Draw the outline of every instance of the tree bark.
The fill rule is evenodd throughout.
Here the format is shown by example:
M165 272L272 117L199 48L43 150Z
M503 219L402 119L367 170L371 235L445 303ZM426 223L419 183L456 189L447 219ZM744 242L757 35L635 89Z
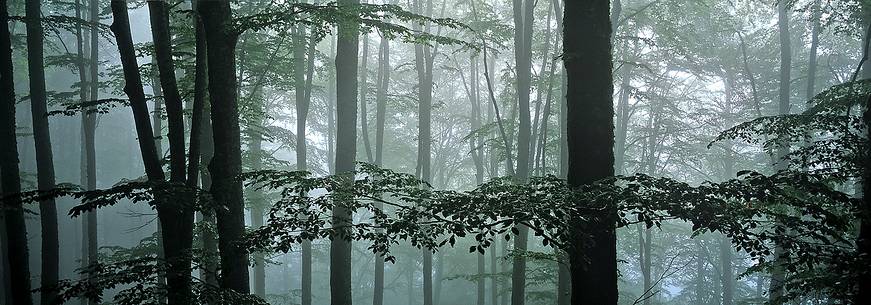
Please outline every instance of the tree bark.
M778 106L779 115L785 115L790 113L791 42L789 30L789 12L786 1L778 1L777 6L778 17L777 21L780 44L780 62L779 85L779 101ZM775 258L775 267L772 272L768 291L769 293L769 301L773 303L782 298L784 291L783 283L785 279L785 267L781 265L783 259L780 257L785 254L783 249L777 244L774 252ZM787 165L784 157L788 154L789 150L788 144L784 143L779 143L775 163L775 170L779 171L787 169Z
M610 0L593 0L589 1L566 1L563 24L564 49L563 58L567 75L567 137L569 161L567 178L570 185L578 186L588 184L612 175L614 171L614 160L613 147L614 141L613 118L614 111L612 101L613 86L611 44ZM568 233L576 240L569 248L572 284L572 304L596 304L611 305L618 304L615 224L616 210L605 209L591 214L586 221L576 220L577 225ZM593 243L588 248L583 245L582 240Z
M307 161L306 122L311 102L311 95L314 67L315 47L317 42L313 28L306 48L305 27L299 26L297 31L298 33L294 48L294 58L298 59L294 66L298 71L295 75L295 82L299 85L295 88L296 92L296 104L297 116L296 135L297 139L296 154L297 170L304 171L308 170ZM312 305L312 254L311 241L303 240L301 248L301 305ZM302 61L303 57L306 57L304 67ZM308 55L304 55L307 49ZM305 71L303 75L303 68Z
M36 159L38 190L46 191L54 188L56 184L50 133L46 101L46 90L44 64L43 28L41 20L41 0L28 0L25 4L28 59L28 69L32 120ZM53 304L58 294L53 287L57 286L59 263L59 248L57 211L54 198L39 202L41 234L41 285L44 289L40 293L41 304L46 305Z
M214 155L209 166L212 182L211 192L216 203L224 207L216 211L221 263L221 287L240 293L249 293L248 256L240 245L245 232L244 203L241 181L236 178L241 172L241 142L240 135L235 59L235 47L239 38L233 27L232 16L229 1L203 1L200 6L207 44L209 80L209 93L211 104L211 120L222 124L213 126Z
M16 134L15 111L15 101L11 39L7 1L0 0L0 24L4 27L0 31L0 96L0 140L0 188L4 197L21 192L21 182L19 174L19 164ZM24 208L21 201L11 197L3 202L5 210L4 219L8 244L7 248L8 265L2 268L9 270L10 293L13 304L32 304L27 237L24 214Z
M359 21L355 19L339 22L335 62L336 70L336 131L335 172L341 175L346 175L346 186L351 187L352 179L351 173L355 170L356 148L356 129L358 81L357 77L358 59ZM352 305L351 284L351 243L349 239L347 226L351 225L352 219L352 212L347 206L352 198L342 198L333 210L332 221L333 226L339 228L337 234L332 240L330 246L330 283L331 305ZM359 0L339 0L338 5L340 9L354 11L358 10Z
M431 182L431 148L432 140L431 129L433 77L433 66L434 58L430 47L422 44L415 44L415 67L418 77L418 149L416 171L420 179L427 182ZM433 265L432 252L428 249L422 249L423 305L433 305ZM425 5L419 0L414 0L414 12L428 16L433 16L432 0L426 0ZM419 31L421 27L419 24L414 27ZM429 24L424 31L429 32Z
M519 123L517 139L517 167L515 171L515 179L517 183L526 183L529 175L530 153L530 98L531 76L531 42L533 23L534 0L513 0L514 22L514 43L517 85ZM514 256L512 262L512 278L511 305L525 305L526 267L525 251L527 250L528 228L524 226L519 226L519 232L514 239Z
M87 190L95 190L97 187L96 172L96 151L95 138L97 119L94 111L94 107L89 107L83 110L84 154L86 179L85 184ZM89 74L88 79L89 97L93 102L98 100L99 85L98 62L99 49L98 42L99 34L97 24L99 21L99 0L89 0L89 20L92 24L90 28L90 54L88 60ZM87 257L86 261L88 266L96 264L98 259L98 243L97 210L89 211L85 214L85 234L87 241L84 245L86 249ZM97 280L93 274L88 279L89 283L95 283ZM96 302L89 299L88 304L96 304Z
M151 29L155 50L154 54L159 75L159 81L167 116L168 130L168 139L170 154L170 182L180 184L188 183L186 168L185 141L184 137L185 131L182 102L177 85L175 74L175 66L172 54L172 37L170 32L168 4L163 0L149 0L148 5L150 15ZM157 208L160 221L164 258L167 264L167 296L168 304L187 304L191 300L189 271L191 264L190 250L192 245L194 210L183 205L177 205L161 201Z
M386 105L387 93L389 89L391 67L389 57L390 56L389 41L386 37L382 35L379 47L379 65L377 79L376 106L376 124L375 147L375 165L383 167L383 150L386 113ZM384 291L384 259L376 253L375 264L373 305L383 305ZM378 202L376 208L383 209L383 203Z

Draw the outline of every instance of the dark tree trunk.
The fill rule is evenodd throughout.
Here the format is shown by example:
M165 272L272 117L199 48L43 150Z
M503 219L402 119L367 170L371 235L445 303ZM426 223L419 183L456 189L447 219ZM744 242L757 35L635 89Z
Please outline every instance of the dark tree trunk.
M39 190L46 191L55 188L55 175L46 101L46 92L44 63L43 28L41 20L41 0L27 0L26 5L26 22L28 57L28 67L30 91L31 111L36 158L37 174L37 182ZM40 202L41 250L41 285L44 289L41 293L41 304L48 305L54 303L58 293L52 288L57 284L59 264L59 248L57 211L54 199L48 199Z
M7 0L0 0L0 23L3 27L0 31L0 125L0 169L0 188L3 196L19 193L21 189L16 133L15 112L15 101L11 39L9 28L9 18ZM8 244L7 248L8 266L2 266L4 270L9 270L10 293L13 304L30 305L32 301L26 228L22 203L19 199L10 198L3 201L5 212L5 226Z
M209 84L209 93L211 104L211 118L213 122L221 122L221 125L213 125L214 156L209 165L212 182L211 192L217 203L223 207L216 212L221 264L221 287L241 293L247 293L251 290L248 285L248 256L240 246L245 231L244 206L241 181L235 179L241 172L241 145L235 73L235 48L238 36L234 31L229 1L205 1L200 4L200 12L204 25L207 44Z
M871 195L871 154L866 152L865 165L866 167L863 174L862 189L863 198L860 213L861 218L859 232L857 239L857 252L860 257L864 257L866 262L871 255ZM871 78L871 61L868 60L869 54L869 47L871 47L871 4L864 4L862 7L866 33L863 44L862 57L865 61L862 70L862 79L866 79ZM859 276L857 292L852 301L856 304L867 304L871 303L871 271L866 269ZM869 96L866 101L863 117L866 129L865 131L867 135L871 135L871 96ZM871 138L866 136L866 145L871 144Z
M577 186L587 184L612 175L614 161L613 146L614 142L612 93L613 87L611 42L610 0L592 0L588 1L566 1L563 24L564 49L563 58L567 75L567 137L569 161L567 177L569 184ZM572 289L572 305L591 304L614 305L618 303L615 224L616 210L607 209L592 214L586 221L577 220L578 225L569 232L576 240L568 249L571 267ZM581 235L586 235L592 243L587 247L581 241Z
M337 47L335 60L336 72L336 127L335 172L342 175L346 175L355 169L356 145L357 92L358 88L357 84L359 25L358 21L353 19L342 22L338 25ZM331 305L352 305L351 284L351 242L348 238L348 229L340 229L337 236L330 243L330 283ZM350 225L352 221L352 211L346 207L351 199L346 198L336 204L333 210L332 223L333 227L341 227ZM360 0L340 0L338 3L339 9L355 11ZM350 187L352 176L346 176L347 182Z
M184 135L185 131L182 101L177 86L174 61L172 55L172 46L169 22L169 11L168 4L162 0L153 0L148 2L151 26L160 85L167 115L170 164L170 181L178 184L187 183L185 145ZM190 302L190 279L189 272L191 264L190 252L193 238L193 221L194 211L184 205L176 205L169 202L161 202L157 209L160 218L161 234L163 245L164 258L167 264L167 296L168 304L186 304Z

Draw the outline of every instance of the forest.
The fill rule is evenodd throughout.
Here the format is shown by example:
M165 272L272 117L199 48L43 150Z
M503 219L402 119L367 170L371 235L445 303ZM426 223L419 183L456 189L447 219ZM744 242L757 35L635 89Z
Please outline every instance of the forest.
M0 305L137 305L392 305L610 305L871 304L871 197L871 138L871 0L321 0L0 0L0 195Z

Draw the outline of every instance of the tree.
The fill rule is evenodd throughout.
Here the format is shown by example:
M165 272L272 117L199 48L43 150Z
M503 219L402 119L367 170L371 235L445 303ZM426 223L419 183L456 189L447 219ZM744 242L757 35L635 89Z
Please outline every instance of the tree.
M45 191L55 188L55 175L47 108L46 101L46 90L44 64L43 28L41 18L41 0L27 0L26 5L26 20L28 59L28 70L30 90L31 111L36 157L37 169L38 189ZM59 262L59 249L57 211L54 198L40 202L41 250L41 286L45 288L41 292L40 300L43 305L54 304L56 297L56 292L52 287L57 286Z
M19 164L16 133L15 110L15 101L11 37L9 27L10 19L6 0L0 0L0 23L2 27L0 31L0 95L0 144L0 188L4 197L19 193L21 189L21 180L19 174ZM27 238L27 234L24 216L24 208L20 199L10 198L3 201L5 229L9 246L7 248L8 266L2 266L9 270L10 282L10 291L12 303L26 305L32 304Z
M380 39L378 57L378 65L376 99L376 124L375 147L375 153L374 164L379 167L383 167L384 143L384 134L385 130L387 94L390 86L390 73L391 69L390 62L390 49L389 40L382 34ZM384 260L379 254L375 254L375 265L373 305L383 305L384 291ZM385 207L381 203L377 208L382 209Z
M416 43L414 47L415 53L415 68L418 78L418 143L416 171L421 180L430 182L432 178L431 171L432 137L431 133L432 117L432 99L434 54L430 47ZM423 299L423 305L433 305L432 252L428 249L422 249ZM420 0L414 0L414 13L421 13L432 17L433 9L431 0L427 0L424 5ZM420 30L420 25L416 25L417 30ZM429 26L424 30L429 32Z
M240 293L248 293L248 256L240 244L245 231L244 204L241 182L235 178L241 173L241 144L238 109L235 58L235 48L239 35L233 27L231 11L229 1L203 1L200 5L200 14L204 24L208 58L209 90L211 109L211 121L223 123L213 127L214 156L208 166L212 182L211 192L217 204L224 207L216 210L221 266L221 287Z
M517 88L519 120L517 139L517 167L515 171L515 178L518 183L525 183L529 177L531 132L530 121L530 104L532 41L533 17L535 1L529 0L513 0L514 26L514 44L517 81ZM527 248L528 228L520 226L519 233L514 240L514 247L515 255L512 261L511 305L525 305L526 273L526 265L525 252Z
M614 175L613 134L612 73L610 5L610 0L566 1L563 22L563 58L567 79L566 102L567 106L568 180L568 184L577 187ZM572 304L617 304L617 268L615 226L616 211L606 209L592 214L584 226L575 226L569 234L575 239L567 250L570 262L572 285ZM588 235L590 240L586 241L576 239L582 232ZM592 244L588 248L583 244Z
M339 23L335 61L336 71L336 123L335 172L345 176L349 185L354 177L349 176L354 171L356 155L357 85L359 25L357 18L350 18ZM330 286L331 304L338 305L352 305L351 286L351 241L347 239L349 228L340 229L330 243ZM345 227L351 223L352 211L347 206L351 205L352 198L343 198L332 211L332 224L340 228ZM339 0L337 9L352 12L356 12L359 8L359 0Z
M777 21L780 44L780 55L778 115L786 115L790 113L790 106L791 42L789 28L789 11L787 1L777 1L777 10L778 16ZM785 266L778 264L772 272L768 290L769 302L777 302L782 298L784 291L783 283L785 280L786 273ZM775 169L779 171L786 170L787 166L787 160L783 160L789 152L789 145L786 143L780 143L777 148L775 164ZM775 252L775 260L782 260L781 256L787 255L779 247Z
M183 118L182 100L179 91L175 75L176 71L173 56L172 39L169 22L169 6L164 0L148 1L152 34L155 50L154 54L159 75L159 81L167 116L170 154L170 183L183 184L187 182L185 144L185 128ZM157 207L159 213L164 256L167 263L167 299L169 304L185 304L190 302L191 295L189 270L191 265L191 250L193 235L194 210L183 205L166 202L160 202ZM191 159L198 158L198 155L191 155ZM192 179L190 183L195 183L196 179Z

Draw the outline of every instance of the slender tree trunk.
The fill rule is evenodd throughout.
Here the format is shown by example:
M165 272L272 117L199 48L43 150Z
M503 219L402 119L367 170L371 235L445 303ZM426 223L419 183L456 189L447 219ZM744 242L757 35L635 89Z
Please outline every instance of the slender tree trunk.
M858 255L864 257L871 257L871 196L867 195L871 193L871 154L866 152L865 166L862 184L862 192L863 196L862 205L860 211L861 221L859 227L859 233L856 242ZM862 9L866 31L863 44L862 57L864 61L861 78L866 79L871 78L871 61L868 60L869 56L869 47L871 47L871 5L863 2ZM852 300L855 304L866 304L871 303L871 273L866 270L859 275L857 293ZM866 130L865 145L871 144L871 139L866 135L871 135L871 97L866 99L865 110L863 114L863 119Z
M39 190L46 191L55 188L55 175L46 100L46 91L44 63L43 29L41 19L41 0L28 0L25 4L28 58L28 68L32 122L35 147L37 171L37 182ZM57 284L59 264L59 249L57 211L54 198L39 202L41 234L41 284L42 288L40 300L43 305L53 304L58 295L53 287Z
M517 155L517 168L515 172L515 179L517 183L526 183L529 175L530 151L530 98L531 76L531 43L533 23L534 0L513 0L514 20L515 60L516 66L518 103L517 107L519 116ZM527 250L528 228L524 226L519 226L519 233L514 239L514 256L512 262L512 282L511 305L525 305L526 267L525 251Z
M816 93L816 78L819 41L819 37L821 29L820 19L821 17L821 0L814 0L812 7L811 45L810 47L808 63L808 69L806 93L806 99L810 101Z
M354 19L341 22L338 26L338 32L335 62L336 68L336 138L335 171L340 174L347 175L355 170L356 148L356 130L358 81L357 77L358 59L359 21ZM351 198L345 198L337 202L332 214L332 226L340 228L338 234L330 243L330 283L331 305L352 305L351 282L351 242L348 238L349 231L346 227L352 224L352 211L345 206L350 203ZM346 10L356 10L360 0L340 0L338 4L339 8ZM353 176L345 176L347 186L351 187Z
M368 105L368 67L369 43L368 34L364 34L362 44L362 53L360 57L362 61L360 68L360 123L363 142L366 154L367 162L372 163L374 162L374 158L371 146L369 133L367 103Z
M476 186L484 183L484 169L482 141L482 137L479 131L481 127L481 109L479 97L478 64L478 56L470 56L470 66L471 70L470 79L471 83L469 96L472 110L470 123L471 133L476 133L479 135L470 138L470 149L475 167ZM477 289L477 305L484 305L486 300L485 269L485 257L483 253L477 254L477 269L478 277L476 281Z
M328 172L332 174L336 173L335 167L336 123L336 107L337 99L336 88L336 80L337 76L335 67L332 67L332 75L329 76L327 88L326 108L327 126L327 155L326 159ZM329 58L336 58L336 36L331 36Z
M252 170L257 171L262 170L262 143L263 141L261 133L257 130L263 129L263 117L264 113L263 102L259 95L255 93L254 104L254 115L252 129L248 131L250 140L249 153L251 157L250 163ZM253 256L254 265L253 272L253 277L254 295L263 298L267 297L265 289L266 283L265 259L262 253L255 253ZM266 202L262 199L262 194L256 190L249 194L251 213L252 227L257 228L263 226L264 222L264 215Z
M790 113L791 42L789 30L789 12L786 1L779 1L777 4L778 20L777 18L778 31L780 39L780 65L779 88L779 115L785 115ZM772 272L768 291L770 302L776 302L783 296L784 290L783 283L785 280L785 266L781 266L783 259L780 257L785 254L783 249L778 244L774 252L776 265ZM775 169L779 171L785 170L787 166L786 161L782 159L789 153L789 146L785 143L780 143L777 148L777 154L775 162Z
M316 41L315 35L313 30L309 41L305 35L305 28L298 25L296 38L297 40L294 44L294 57L297 61L295 65L296 72L295 77L295 82L299 85L295 88L296 94L297 123L296 127L297 133L296 159L297 165L297 170L304 171L308 170L307 161L306 122L311 100L311 91L314 69L314 61ZM301 305L311 305L312 301L311 289L312 265L311 241L306 240L302 242L301 259ZM305 56L305 65L303 67L303 60ZM305 55L307 49L308 56Z
M90 89L89 98L94 101L99 100L98 94L99 90L98 58L99 52L98 42L99 36L97 24L99 21L99 0L89 0L89 17L91 24L89 37L90 39L90 45L88 87ZM96 151L95 138L97 118L93 107L88 107L85 114L83 115L84 143L86 178L86 189L93 190L97 189L96 170ZM96 264L98 259L98 243L97 210L86 212L85 217L87 237L87 264L90 266ZM87 280L91 283L96 283L97 279L91 275ZM88 304L97 304L92 300L88 300Z
M15 111L15 101L12 54L7 0L0 0L0 22L3 28L0 32L0 95L0 144L0 187L3 197L21 192L21 182L19 174L19 164L16 134ZM4 201L5 209L5 226L8 244L7 248L8 266L3 266L3 270L8 268L10 277L10 293L13 304L32 304L27 237L24 214L24 208L21 201L17 199L8 199Z
M375 147L375 156L374 161L376 166L383 167L383 148L386 114L386 100L389 87L391 69L389 57L389 41L386 37L382 35L379 47L379 65L377 79L376 106L376 124ZM384 259L376 253L375 262L373 305L383 305L384 293ZM383 203L378 202L376 208L383 211Z
M433 73L432 69L434 58L430 47L422 44L415 44L415 67L418 77L418 149L416 171L420 180L432 182L431 167L431 153L432 137L431 132ZM433 266L432 251L424 248L422 252L423 301L423 305L433 305ZM427 0L425 4L419 0L415 0L413 5L416 13L432 16L433 10L431 0ZM425 31L429 33L429 26L427 25ZM421 30L419 23L415 28Z
M209 93L211 104L211 118L213 122L221 122L220 128L213 128L214 155L209 166L212 182L211 192L216 202L224 207L216 212L221 264L221 287L241 293L247 293L251 290L248 285L248 257L240 244L245 233L244 204L241 181L235 178L241 173L241 145L237 96L236 87L235 47L238 40L238 36L233 26L229 1L203 1L200 6L207 44L209 84Z
M614 171L614 161L613 146L614 142L612 93L613 89L611 43L610 0L593 0L589 1L566 1L563 24L564 49L563 58L567 75L567 129L569 156L568 183L577 186L587 184L612 175ZM612 208L593 213L586 221L576 220L578 224L569 233L577 239L569 248L572 284L572 305L590 304L617 305L617 268L615 226L616 213ZM591 242L592 246L584 247Z

